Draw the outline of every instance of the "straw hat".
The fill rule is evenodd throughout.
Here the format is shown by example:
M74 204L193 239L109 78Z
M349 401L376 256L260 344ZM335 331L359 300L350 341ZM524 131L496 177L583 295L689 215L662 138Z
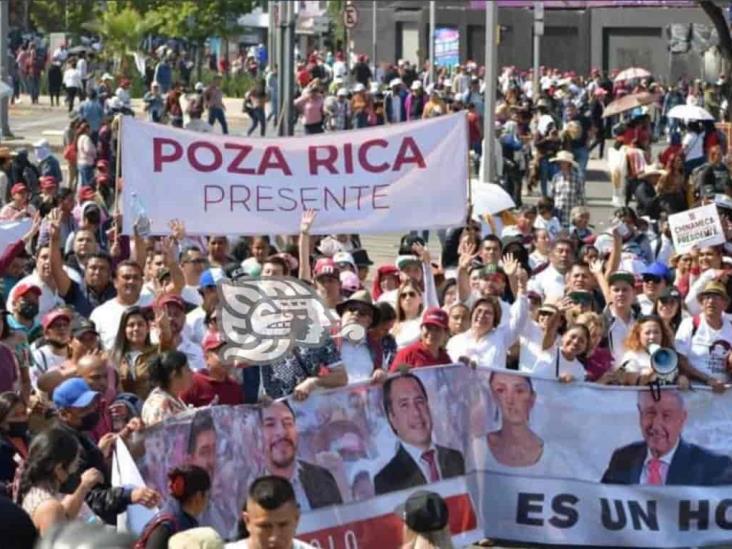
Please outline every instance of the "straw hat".
M570 151L560 150L555 157L550 160L552 162L565 162L569 163L575 167L578 167L577 161L576 163L573 155Z

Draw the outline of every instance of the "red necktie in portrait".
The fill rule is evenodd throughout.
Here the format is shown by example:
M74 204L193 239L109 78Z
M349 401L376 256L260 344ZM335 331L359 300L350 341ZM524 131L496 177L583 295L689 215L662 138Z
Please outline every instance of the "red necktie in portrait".
M421 460L428 465L429 475L429 482L436 482L440 480L439 472L436 461L435 452L434 448L430 450L426 451L421 455Z

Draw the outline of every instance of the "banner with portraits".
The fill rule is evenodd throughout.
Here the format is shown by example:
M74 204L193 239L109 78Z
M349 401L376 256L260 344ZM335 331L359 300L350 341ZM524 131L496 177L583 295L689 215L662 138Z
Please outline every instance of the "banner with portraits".
M457 545L486 537L552 544L673 547L732 541L732 500L728 495L732 479L732 397L703 390L679 392L672 388L655 395L646 389L610 388L581 383L565 384L512 372L455 366L416 369L390 378L383 386L362 384L312 395L305 402L279 401L265 407L216 407L194 410L147 431L144 454L136 461L146 483L166 493L166 472L183 463L195 463L207 469L213 478L210 504L201 521L233 540L249 484L260 475L275 474L291 479L302 511L298 537L317 546L343 549L399 546L404 532L399 509L412 492L425 488L442 494L450 511L449 528Z
M125 234L132 234L135 224L151 234L169 234L169 221L176 219L185 220L187 233L193 235L224 234L298 234L303 212L311 209L318 212L311 234L382 233L422 228L426 223L425 212L430 212L429 228L446 228L461 225L467 213L468 151L467 118L463 112L426 120L349 131L273 139L255 139L189 131L123 117L121 125L124 228Z

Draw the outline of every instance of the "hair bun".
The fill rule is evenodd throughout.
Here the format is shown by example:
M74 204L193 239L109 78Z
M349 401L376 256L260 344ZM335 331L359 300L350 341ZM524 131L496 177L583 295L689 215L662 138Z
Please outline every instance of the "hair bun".
M178 499L182 498L185 493L185 479L183 475L179 474L174 474L170 476L169 486L169 490L172 495Z

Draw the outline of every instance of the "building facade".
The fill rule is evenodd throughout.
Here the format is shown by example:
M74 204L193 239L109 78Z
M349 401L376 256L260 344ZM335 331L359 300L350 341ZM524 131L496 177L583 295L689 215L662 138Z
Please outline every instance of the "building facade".
M712 25L704 12L692 3L680 2L668 6L608 7L609 2L598 2L591 8L586 7L593 2L564 3L585 7L571 9L546 8L544 12L544 34L541 39L540 64L587 74L593 66L606 71L631 66L645 67L661 80L704 77L705 57L696 53L670 54L668 27L673 24ZM358 23L350 35L355 52L372 55L372 32L373 11L376 7L377 57L379 62L393 62L399 58L421 63L428 58L429 1L371 1L354 2L359 12ZM459 31L460 58L483 64L485 56L485 11L483 2L440 0L436 2L436 28L450 28ZM498 10L500 33L498 48L498 66L513 65L525 70L533 65L533 10L526 7L508 7L502 4ZM706 79L716 79L716 75L707 70Z

